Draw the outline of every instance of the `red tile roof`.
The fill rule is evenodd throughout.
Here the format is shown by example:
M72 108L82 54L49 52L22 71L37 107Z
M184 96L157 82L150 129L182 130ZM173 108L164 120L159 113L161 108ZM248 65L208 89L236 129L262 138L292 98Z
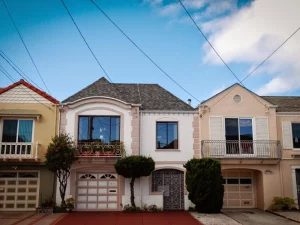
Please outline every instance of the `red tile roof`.
M55 104L59 104L59 101L54 98L45 92L39 89L28 83L22 79L21 80L5 88L0 88L0 95L6 92L7 91L12 89L22 84L23 85L40 95L46 99L50 101Z

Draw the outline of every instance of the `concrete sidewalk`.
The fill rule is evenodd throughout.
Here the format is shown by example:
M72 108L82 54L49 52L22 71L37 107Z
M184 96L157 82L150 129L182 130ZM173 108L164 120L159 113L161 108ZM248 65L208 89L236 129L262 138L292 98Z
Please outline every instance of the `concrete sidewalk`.
M222 210L222 212L229 217L244 225L299 225L299 223L283 218L261 210L255 209L226 209Z

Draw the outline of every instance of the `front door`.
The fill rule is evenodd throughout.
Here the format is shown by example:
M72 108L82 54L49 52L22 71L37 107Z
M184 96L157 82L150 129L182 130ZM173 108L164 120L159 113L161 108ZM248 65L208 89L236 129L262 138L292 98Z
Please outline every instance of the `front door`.
M296 181L297 193L298 205L300 208L300 169L296 169L295 172L296 170Z
M163 170L158 170L153 172L152 177L152 187L153 191L158 191L163 192L163 206L164 210L184 210L184 174L182 171L171 169L167 169Z

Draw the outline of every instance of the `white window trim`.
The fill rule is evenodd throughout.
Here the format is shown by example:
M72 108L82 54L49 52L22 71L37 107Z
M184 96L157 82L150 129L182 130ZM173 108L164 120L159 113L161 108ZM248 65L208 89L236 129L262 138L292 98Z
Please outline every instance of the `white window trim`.
M300 124L300 122L292 122L291 120L291 125L292 139L292 143L293 147L292 150L296 151L300 151L300 148L294 148L293 137L293 133L292 124Z
M31 142L21 142L24 143L34 143L34 135L35 125L35 121L34 119L22 118L4 118L1 120L2 124L0 135L0 139L2 143L3 134L4 124L4 120L16 120L18 121L17 126L17 130L16 141L11 143L19 143L17 138L19 133L19 121L22 120L31 120L33 121L32 132Z

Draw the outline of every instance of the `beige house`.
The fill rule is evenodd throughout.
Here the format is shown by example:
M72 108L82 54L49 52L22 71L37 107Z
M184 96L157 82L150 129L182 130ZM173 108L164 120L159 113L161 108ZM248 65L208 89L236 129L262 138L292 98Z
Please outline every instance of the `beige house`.
M300 160L297 159L297 149L300 149L300 111L300 97L265 97L259 96L238 84L237 83L209 99L203 102L199 106L199 112L200 116L199 125L200 128L198 134L201 141L201 152L195 152L196 158L205 157L210 157L220 159L222 166L222 172L224 179L225 192L224 195L224 208L254 208L267 209L272 202L273 197L278 196L290 197L298 200L297 191L297 185L300 181L297 177L300 167Z
M54 178L54 174L48 171L44 164L44 155L51 138L57 134L59 113L57 100L23 80L20 81L0 90L0 211L26 211L35 210L39 203L52 196Z

